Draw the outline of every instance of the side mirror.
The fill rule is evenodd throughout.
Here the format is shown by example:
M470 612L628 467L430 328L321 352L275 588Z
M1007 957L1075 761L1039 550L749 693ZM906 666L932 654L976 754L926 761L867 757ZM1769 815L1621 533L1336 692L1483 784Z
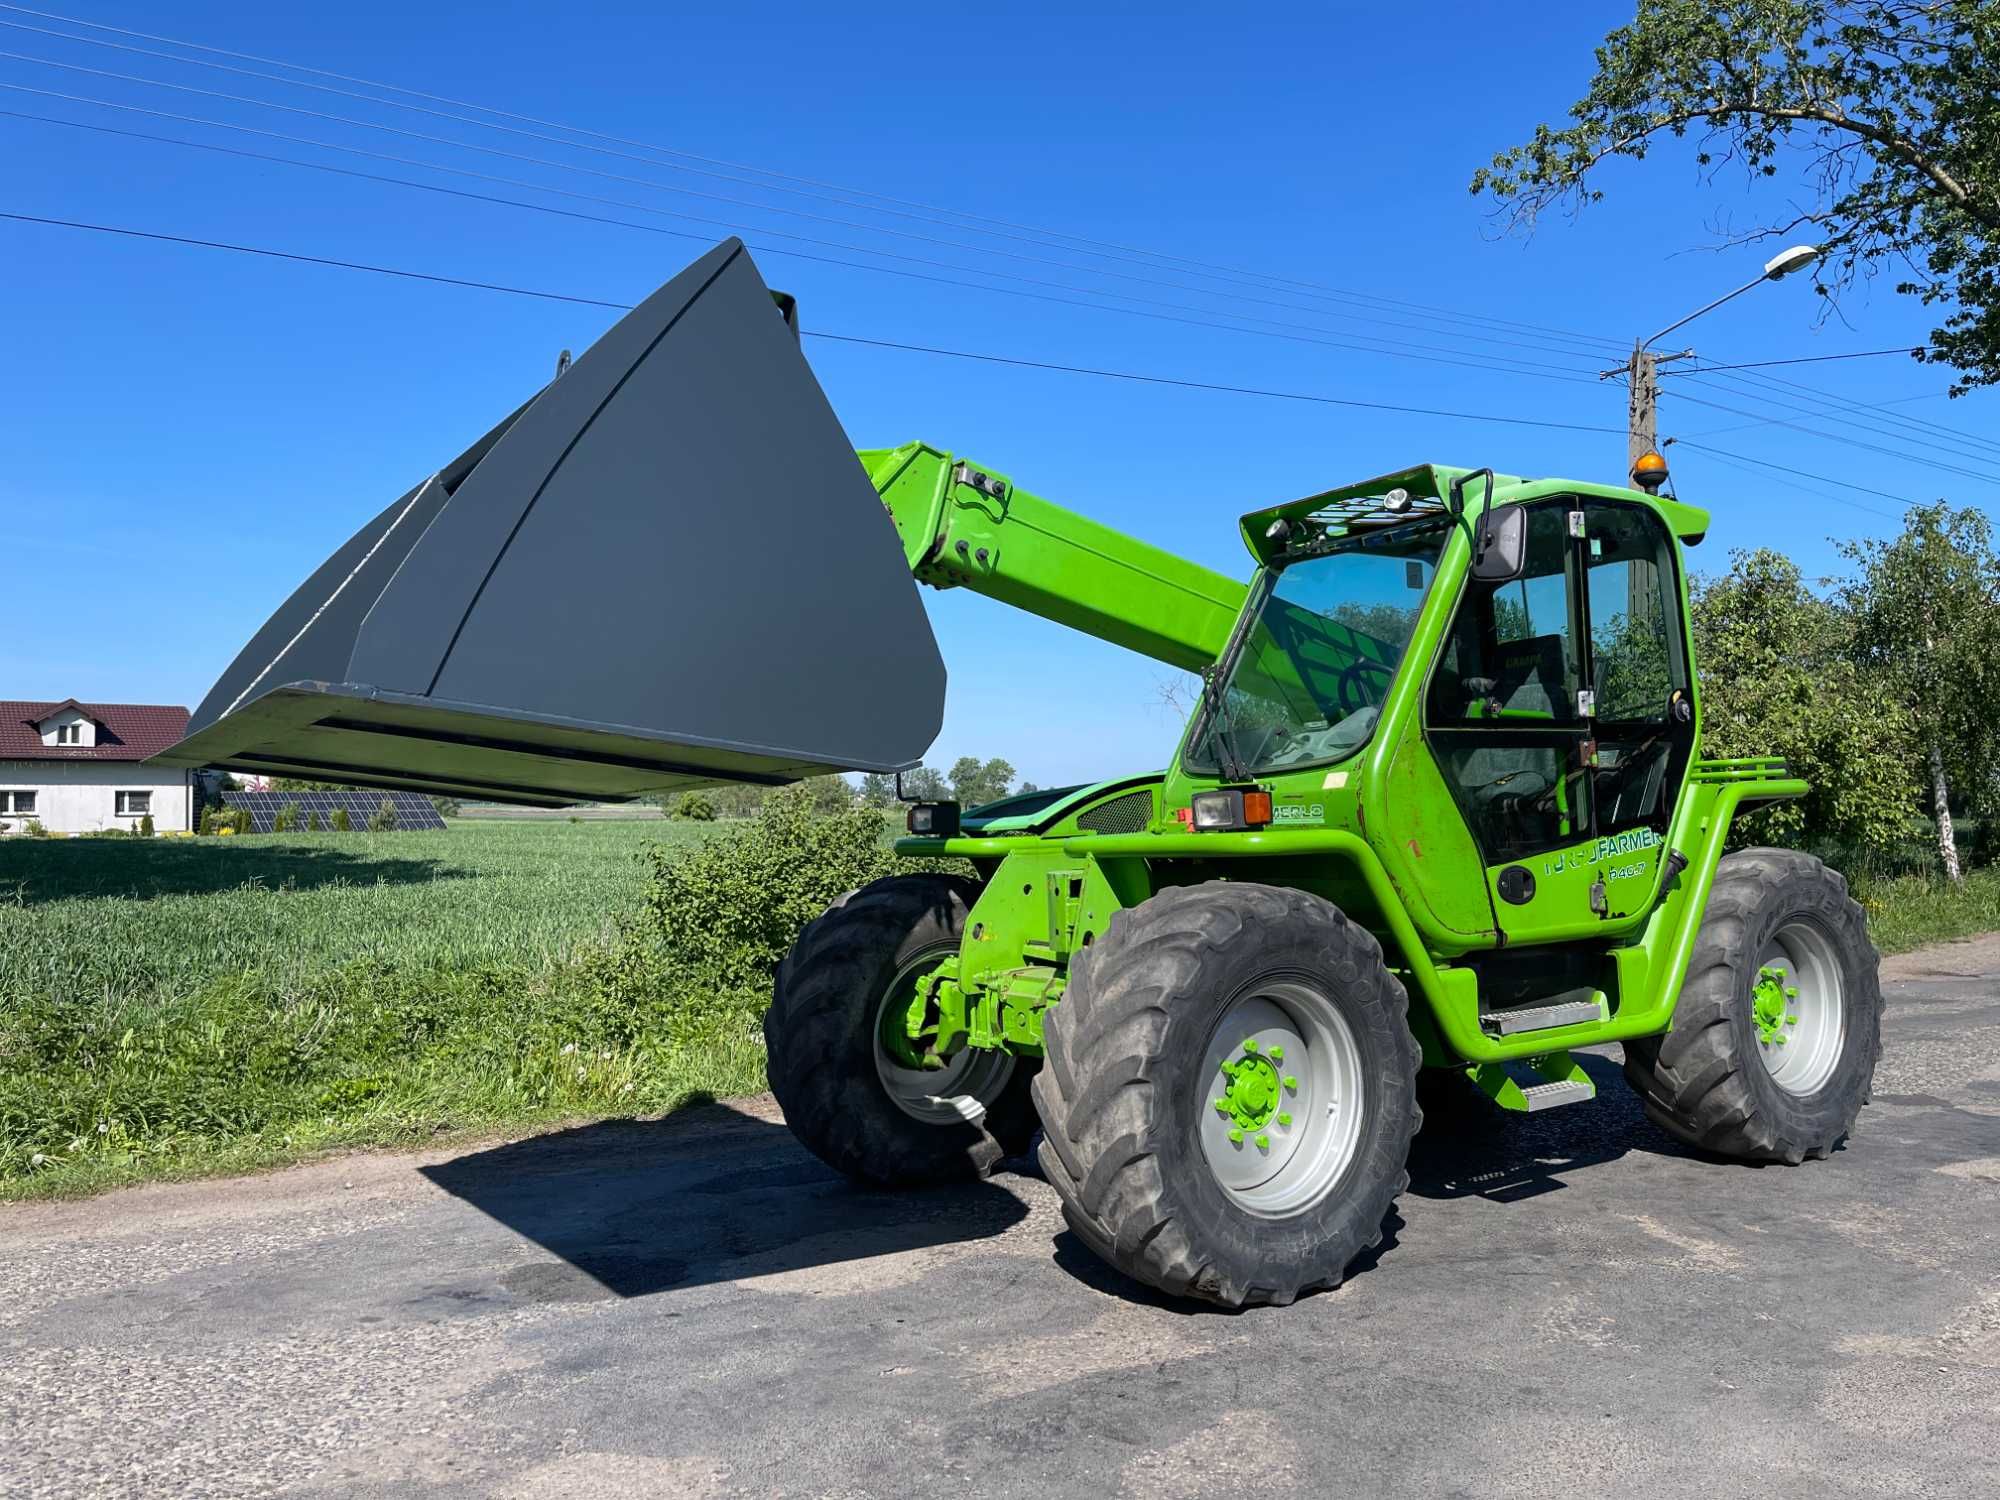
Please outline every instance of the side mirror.
M1473 578L1487 582L1506 582L1519 577L1526 565L1528 512L1520 505L1509 505L1496 510L1487 509L1478 522L1472 566Z

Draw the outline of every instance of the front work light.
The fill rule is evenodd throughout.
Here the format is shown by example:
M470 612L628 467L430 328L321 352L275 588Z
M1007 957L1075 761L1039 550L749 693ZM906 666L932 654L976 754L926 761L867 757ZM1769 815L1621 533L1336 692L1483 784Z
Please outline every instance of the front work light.
M1272 822L1272 798L1268 790L1231 788L1197 793L1191 800L1192 823L1197 831L1237 831L1267 826Z
M918 803L910 807L906 816L906 828L911 835L945 838L954 837L960 832L960 804L954 801Z

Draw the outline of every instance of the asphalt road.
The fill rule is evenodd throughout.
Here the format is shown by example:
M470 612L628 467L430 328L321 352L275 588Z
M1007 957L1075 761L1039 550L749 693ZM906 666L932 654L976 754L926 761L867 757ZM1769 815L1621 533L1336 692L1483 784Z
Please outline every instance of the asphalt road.
M1237 1316L1162 1304L1104 1269L1067 1235L1046 1185L1020 1172L954 1191L886 1196L850 1189L795 1148L767 1101L695 1109L664 1123L603 1125L456 1153L363 1156L255 1178L0 1210L0 1494L192 1496L218 1494L514 1496L1290 1496L1996 1496L2000 1478L2000 939L1893 960L1886 1049L1873 1102L1846 1150L1796 1169L1742 1167L1694 1158L1647 1124L1609 1059L1592 1059L1599 1099L1531 1118L1477 1112L1419 1139L1409 1191L1382 1251L1335 1293Z

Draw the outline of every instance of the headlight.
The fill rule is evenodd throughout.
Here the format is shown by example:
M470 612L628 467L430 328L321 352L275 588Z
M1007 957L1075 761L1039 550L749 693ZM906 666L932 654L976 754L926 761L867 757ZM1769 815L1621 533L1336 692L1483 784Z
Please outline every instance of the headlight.
M960 830L960 804L948 801L932 803L918 803L910 807L906 816L906 828L911 835L943 838L957 835Z
M1196 830L1235 831L1266 826L1272 821L1272 800L1269 792L1261 789L1242 790L1233 788L1197 793L1191 800L1192 822Z

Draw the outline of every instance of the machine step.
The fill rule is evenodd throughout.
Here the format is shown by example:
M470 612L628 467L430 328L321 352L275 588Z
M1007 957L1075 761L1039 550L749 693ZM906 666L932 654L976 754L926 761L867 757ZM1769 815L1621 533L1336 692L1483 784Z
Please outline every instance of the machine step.
M1487 1062L1467 1069L1474 1084L1500 1107L1513 1112L1535 1112L1594 1099L1596 1086L1583 1066L1564 1051L1555 1051L1527 1061L1525 1078L1517 1079L1505 1062Z
M1594 998L1582 1001L1568 1001L1545 1005L1485 1013L1480 1016L1480 1027L1489 1035L1502 1036L1599 1021L1608 1018L1603 1000Z
M1595 1095L1594 1085L1587 1081L1561 1080L1531 1085L1521 1089L1525 1112L1534 1112L1592 1099Z

